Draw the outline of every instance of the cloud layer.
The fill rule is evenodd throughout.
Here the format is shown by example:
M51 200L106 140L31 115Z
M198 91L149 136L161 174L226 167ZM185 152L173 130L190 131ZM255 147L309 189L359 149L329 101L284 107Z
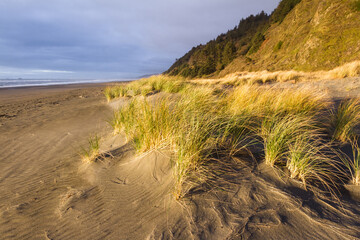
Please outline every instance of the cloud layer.
M78 78L132 78L143 74L163 72L174 62L175 58L180 57L192 47L201 43L205 43L219 34L233 28L241 18L263 11L270 12L275 8L280 0L151 0L53 0L1 0L0 8L0 78L9 77L55 77Z

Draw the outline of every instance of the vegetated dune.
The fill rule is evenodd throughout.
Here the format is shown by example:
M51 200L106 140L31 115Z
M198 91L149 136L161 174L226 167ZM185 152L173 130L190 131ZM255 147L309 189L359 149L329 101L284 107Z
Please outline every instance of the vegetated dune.
M207 163L208 179L207 184L199 185L191 190L187 196L180 201L176 201L173 195L174 178L172 168L171 153L165 149L141 155L136 154L135 150L123 134L113 136L111 127L106 121L110 119L114 107L125 104L127 100L121 99L107 104L99 88L76 88L72 89L21 90L8 93L7 97L0 99L1 130L0 170L0 231L2 239L243 239L353 239L360 238L359 219L360 205L345 195L341 197L341 203L303 189L299 182L279 175L277 171L266 165L260 161L262 152L254 152L254 159L249 158L248 154L239 154L236 158L212 160ZM83 163L79 154L82 146L86 146L88 138L96 133L101 139L101 153L95 162ZM343 88L340 81L336 88ZM156 102L156 94L150 100Z
M307 85L312 84L322 84L326 87L325 85L337 85L341 78L343 83L348 86L352 84L357 88L356 81L349 81L348 78L355 78L360 76L360 61L353 61L340 66L328 71L323 71L307 72L291 70L289 71L278 71L272 72L265 70L266 71L242 72L235 72L222 77L210 79L196 79L196 83L209 84L213 83L216 84L235 85L250 84L259 83L290 82L295 83L308 82ZM334 80L334 79L338 80L333 83L325 80ZM339 88L336 89L340 90Z

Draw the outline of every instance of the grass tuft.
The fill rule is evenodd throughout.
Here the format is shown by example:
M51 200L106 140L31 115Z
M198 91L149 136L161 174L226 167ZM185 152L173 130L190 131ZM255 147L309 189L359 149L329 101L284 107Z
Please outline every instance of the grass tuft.
M331 154L329 144L325 143L327 139L320 133L325 131L321 127L324 123L324 114L328 114L329 104L324 95L308 89L282 89L253 85L244 85L229 89L210 86L193 86L177 80L169 82L169 77L158 76L131 83L126 89L127 96L147 95L160 91L178 94L165 97L160 95L156 101L148 101L146 97L133 97L118 110L114 112L113 119L109 122L116 133L124 132L128 140L133 143L138 154L165 148L171 151L175 183L174 195L176 199L181 199L188 193L193 184L207 180L206 163L215 156L223 156L234 157L238 154L247 153L251 155L249 146L262 140L265 162L272 167L278 167L289 170L290 176L303 182L305 188L316 183L320 183L332 193L331 187L336 187L335 181L341 174L337 174L338 166ZM335 127L334 136L338 139L353 139L354 130L359 120L359 100L350 100L342 103L337 111L332 113L332 122ZM352 175L356 182L359 178L358 171L352 170ZM359 163L359 149L357 149L356 160L352 163ZM359 169L359 165L353 164L351 169ZM89 150L87 156L93 155Z
M272 167L276 164L284 165L286 156L287 156L289 150L289 146L295 143L299 136L305 135L305 134L309 135L314 133L314 123L307 118L299 116L291 116L291 115L283 117L275 115L264 119L261 126L260 131L260 135L264 142L265 162Z
M287 160L287 167L290 172L290 178L296 178L302 181L306 189L307 184L311 182L317 181L327 188L330 188L328 183L333 183L336 178L335 170L337 169L335 162L330 154L327 154L328 146L322 142L317 134L312 134L306 133L297 137L293 143L289 147L289 152Z
M352 143L352 158L344 154L341 157L341 159L349 171L349 179L352 184L359 186L360 184L360 148L356 140L353 142Z
M360 0L355 0L354 2L353 0L352 6L354 10L359 11L360 11Z
M99 150L100 146L100 136L99 138L96 134L94 137L90 137L88 140L88 144L89 144L88 148L82 148L82 154L81 156L83 161L86 162L92 162L96 160L99 156L100 154Z
M105 88L104 94L108 102L112 101L111 100L116 98L129 96L128 90L129 91L128 87L124 85L119 85L121 86L109 87Z
M352 141L356 136L355 132L355 128L359 125L360 119L360 99L352 99L350 100L346 100L340 103L340 105L336 111L332 111L331 115L332 135L333 140L337 140L343 142Z
M147 78L138 80L125 85L116 86L112 87L107 87L104 92L104 94L108 102L114 99L121 97L132 97L140 95L145 96L158 92L177 93L186 89L187 85L184 79L180 77L174 77L162 75L157 75Z

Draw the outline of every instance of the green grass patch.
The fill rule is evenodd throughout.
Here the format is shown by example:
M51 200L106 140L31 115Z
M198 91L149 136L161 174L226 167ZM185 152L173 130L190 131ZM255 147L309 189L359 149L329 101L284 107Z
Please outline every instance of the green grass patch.
M346 100L341 102L337 110L332 111L331 116L332 138L337 141L344 142L352 141L356 136L355 132L355 128L360 124L360 99L352 99L350 100Z
M328 152L330 148L328 145L323 143L319 134L312 132L305 132L297 137L289 146L289 150L287 158L287 167L290 173L291 178L300 179L303 183L305 188L310 182L317 182L321 184L330 191L332 189L331 185L336 186L335 182L338 178L336 172L338 169L337 164L333 156Z
M360 11L360 0L355 0L352 4L352 8L357 11Z
M301 181L306 189L313 184L320 184L331 192L338 178L338 167L330 153L332 149L324 136L325 114L330 114L327 110L329 105L324 96L308 89L277 89L251 85L245 85L229 90L222 90L212 86L197 87L188 85L179 88L172 86L167 90L167 82L152 83L151 81L141 81L132 84L140 86L136 88L141 92L145 88L158 89L179 94L160 97L156 102L150 101L145 97L133 97L115 113L110 123L116 133L124 132L128 140L133 143L138 153L143 153L160 149L168 149L172 154L173 168L175 183L174 194L177 199L184 197L188 193L194 182L206 181L206 163L215 156L226 156L230 159L240 153L249 152L253 143L262 143L264 155L263 160L269 165L289 172L290 177ZM358 103L347 101L340 105L339 109L331 113L333 125L341 129L346 129L346 134L350 136L354 129ZM357 176L357 172L353 171L352 176ZM354 164L350 166L359 166Z
M281 48L283 44L283 41L279 41L274 47L274 52L279 51Z
M119 86L107 87L104 92L104 94L108 102L114 99L121 97L132 97L140 95L145 96L158 92L177 93L186 89L187 85L185 81L182 77L174 77L162 75L158 75L147 78L138 80L125 85L125 84Z
M83 146L81 156L83 161L86 162L92 162L96 160L99 156L100 154L99 150L100 146L100 136L99 138L96 134L95 136L89 138L88 141L88 146L89 147L85 148Z
M355 185L359 186L360 184L360 148L357 141L353 141L351 145L352 145L352 156L350 157L344 154L342 154L341 158L344 164L347 168L349 170L348 172L349 174L347 175L350 182Z

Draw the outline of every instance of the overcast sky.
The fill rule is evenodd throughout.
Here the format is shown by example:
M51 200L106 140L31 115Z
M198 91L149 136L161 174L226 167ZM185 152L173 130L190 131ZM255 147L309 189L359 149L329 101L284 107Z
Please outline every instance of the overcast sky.
M279 0L0 0L0 78L90 78L131 78L147 74L164 72L178 58L182 56L194 46L208 41L237 25L240 19L259 12L263 10L269 13L277 6Z

